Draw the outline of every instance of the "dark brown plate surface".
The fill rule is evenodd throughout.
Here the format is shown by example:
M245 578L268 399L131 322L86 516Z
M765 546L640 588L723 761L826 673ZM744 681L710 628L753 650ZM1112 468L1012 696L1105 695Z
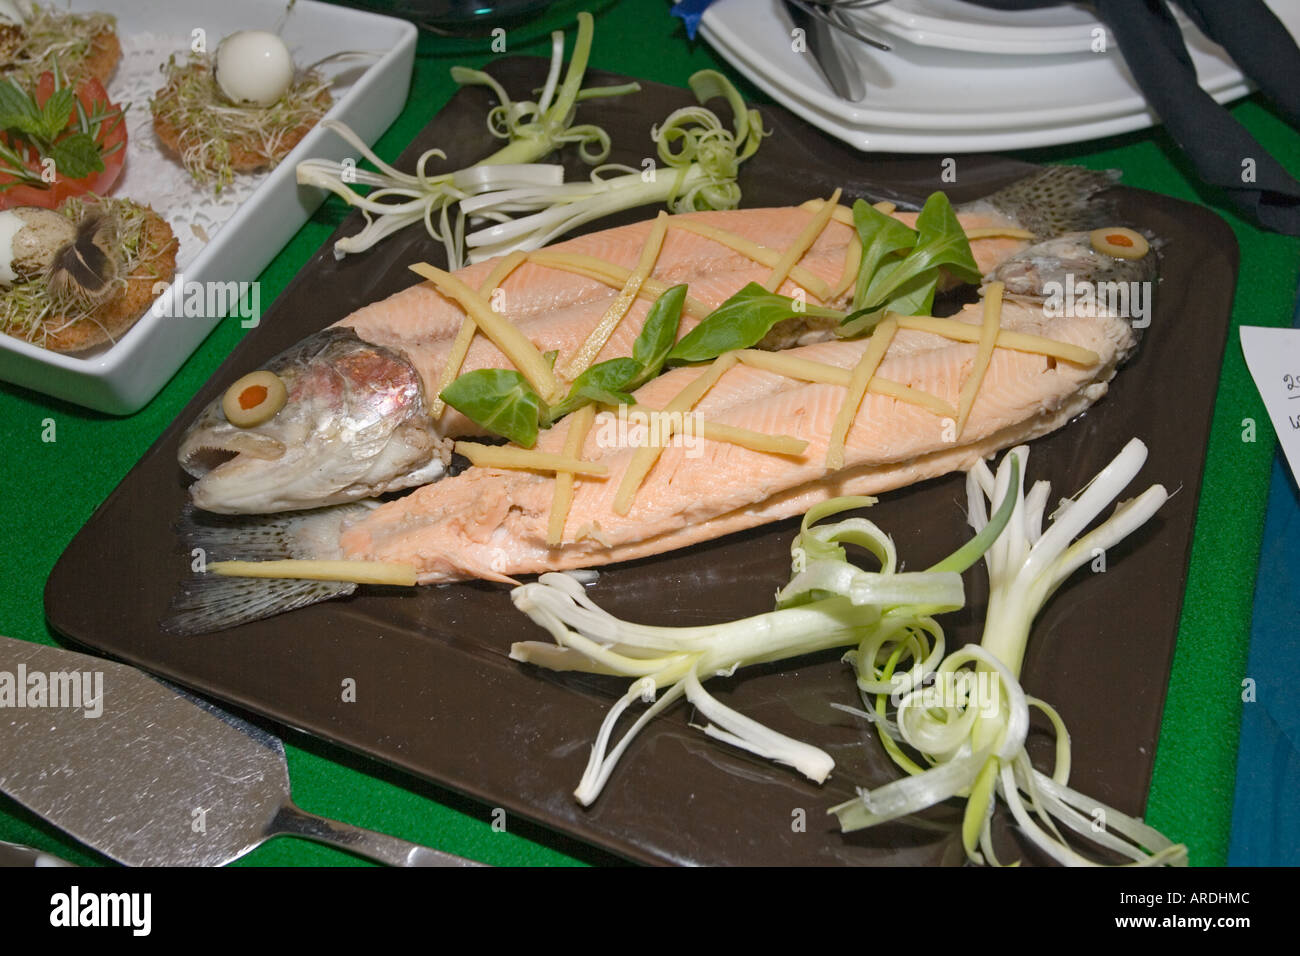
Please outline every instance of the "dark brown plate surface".
M47 582L46 609L51 625L74 640L220 699L297 727L637 861L708 864L950 863L962 860L951 807L928 818L843 837L825 808L898 776L870 731L829 703L857 703L849 669L832 653L779 667L754 668L709 683L712 693L760 722L827 749L838 765L824 787L714 742L688 726L689 708L681 705L650 725L631 746L596 806L583 810L571 796L604 713L626 682L537 671L507 659L511 641L542 636L510 603L504 586L467 584L400 593L375 591L199 638L165 636L157 626L189 563L171 531L188 483L175 462L179 433L220 389L303 336L411 283L407 263L442 256L421 230L409 229L367 254L335 263L328 244L318 252L214 377L109 497L69 546ZM1123 220L1164 238L1163 274L1143 348L1100 403L1066 428L1031 445L1029 477L1050 479L1054 498L1072 494L1134 435L1150 445L1151 458L1132 490L1157 482L1179 490L1150 525L1106 556L1105 574L1084 569L1056 595L1038 621L1022 675L1027 690L1059 707L1075 744L1072 785L1134 815L1144 809L1178 623L1206 442L1236 275L1236 244L1226 224L1205 209L1149 193L1117 190ZM649 623L686 625L723 621L772 609L772 594L789 577L788 547L797 523L789 521L678 552L605 570L592 595L613 613ZM745 206L788 205L844 187L846 195L917 202L939 187L959 201L983 195L1030 170L1023 162L963 156L955 183L940 183L940 158L871 158L831 141L777 107L762 110L773 133L741 173ZM962 477L949 476L886 495L870 516L894 537L907 568L922 568L966 539ZM683 90L648 84L638 96L584 103L583 116L611 132L617 161L636 167L652 152L648 128L691 97ZM482 154L487 92L472 88L457 95L404 155L404 166L434 144L448 149L452 163L471 162ZM967 575L968 609L945 620L952 644L977 639L986 588L982 568ZM542 62L507 58L492 68L515 96L542 85ZM342 705L337 691L344 676L373 691ZM1045 736L1030 737L1035 756L1050 759ZM360 228L351 216L340 232ZM1005 859L1022 855L1008 843Z

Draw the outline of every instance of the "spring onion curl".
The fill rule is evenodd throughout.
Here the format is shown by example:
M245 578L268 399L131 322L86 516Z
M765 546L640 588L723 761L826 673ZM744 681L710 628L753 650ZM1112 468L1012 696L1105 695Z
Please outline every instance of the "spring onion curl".
M648 722L684 696L706 720L700 730L717 740L793 768L820 784L833 771L833 761L824 751L759 724L713 698L701 685L713 676L729 676L738 668L871 641L882 626L892 633L896 627L895 612L906 608L922 614L958 609L965 601L958 570L900 573L893 541L872 522L856 516L818 527L815 523L838 512L874 504L874 497L848 497L826 502L809 511L792 546L793 579L777 594L778 609L739 621L699 627L654 627L622 621L595 605L575 576L551 572L512 591L513 604L550 633L556 643L533 641L514 643L510 657L550 669L632 677L633 683L611 708L598 733L575 797L586 806L596 800L632 739ZM844 544L861 545L880 562L878 571L865 571L848 561ZM611 743L621 716L639 700L648 705L618 742Z
M590 14L581 11L573 52L561 83L565 36L559 31L552 33L552 54L547 80L536 101L513 102L500 84L485 72L458 67L452 69L452 79L463 85L485 85L495 93L499 102L488 115L488 127L492 135L508 141L503 147L475 165L462 170L433 174L427 169L431 161L447 158L441 150L431 149L420 155L414 174L403 173L378 158L350 128L334 120L320 125L337 133L376 167L377 172L361 170L350 160L343 162L311 158L297 165L297 182L327 189L362 211L367 223L360 233L335 243L335 258L366 250L393 233L421 221L431 237L445 245L452 270L462 262L463 220L454 223L449 210L456 202L483 191L560 184L564 173L559 165L540 165L536 162L567 144L577 144L585 162L600 163L609 155L609 137L603 130L591 125L573 125L576 103L587 99L623 95L640 89L636 83L581 89L592 42L593 22ZM362 195L352 185L372 187Z
M500 189L460 203L462 215L499 220L494 224L467 234L470 262L540 248L582 224L629 208L664 202L674 213L737 208L742 195L736 180L740 165L756 152L765 133L759 112L748 108L730 81L717 71L703 70L690 77L689 85L699 104L680 108L651 130L660 164L638 169L612 164L595 168L588 182ZM726 99L733 117L731 130L704 103L719 97ZM509 218L521 213L532 213L521 218Z
M851 655L866 712L855 712L873 722L888 753L909 776L877 788L832 809L846 833L917 812L953 797L966 798L961 840L970 861L998 865L990 838L995 799L1000 796L1028 840L1064 865L1097 865L1066 842L1062 827L1138 865L1186 864L1186 851L1140 821L1069 788L1070 740L1061 717L1050 705L1026 694L1018 681L1032 622L1049 597L1075 570L1143 525L1169 497L1160 484L1117 506L1111 517L1082 537L1078 537L1136 476L1147 456L1146 446L1135 438L1071 501L1067 501L1047 529L1042 528L1049 482L1037 481L1026 495L1021 477L1029 451L1022 445L1006 453L995 476L982 461L967 474L968 520L979 535L987 531L986 501L1013 505L1009 522L984 554L991 592L982 641L944 656L941 630L911 626L879 641L880 628ZM1056 734L1055 764L1050 775L1033 768L1025 749L1031 707L1043 712ZM921 754L924 766L906 755L904 744Z

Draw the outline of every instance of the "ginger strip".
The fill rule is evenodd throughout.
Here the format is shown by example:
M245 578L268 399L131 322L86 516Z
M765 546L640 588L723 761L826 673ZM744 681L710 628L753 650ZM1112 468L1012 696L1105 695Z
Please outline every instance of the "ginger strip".
M1069 343L1027 333L1000 330L995 344L999 347L1047 356L1083 366L1094 366L1100 363L1100 358L1095 352ZM981 327L955 320L925 316L898 316L898 327L928 332L959 341L970 342L979 342L982 334Z
M584 461L575 457L542 452L514 447L457 441L453 444L455 452L464 456L475 466L517 470L556 472L566 472L588 476L603 477L608 475L608 467L604 464Z
M417 574L413 566L402 563L337 560L306 560L287 559L262 561L216 561L208 563L207 568L210 572L225 576L335 581L394 586L415 586Z
M645 281L650 275L661 251L667 228L668 215L660 210L643 247L636 267L627 277L618 295L608 308L600 321L574 355L563 374L570 381L574 380L588 368L599 354L614 331L626 315Z
M621 515L626 515L641 484L662 453L663 446L649 446L637 449L630 461L613 503L614 510ZM706 370L678 393L665 407L664 412L689 412L723 374L737 363L736 353L724 353Z
M695 220L684 218L674 218L670 223L670 228L691 232L717 242L763 266L774 269L781 260L781 254L743 236ZM830 287L826 282L805 268L796 264L789 271L789 278L823 302L829 301Z
M848 433L871 380L882 361L898 327L897 321L891 317L884 320L878 325L862 357L853 370L845 399L842 403L833 426L826 454L826 468L832 471L842 468L844 464L844 448Z
M556 481L548 523L547 544L551 547L558 547L562 544L564 527L572 504L575 476L572 472L563 471L556 474ZM569 416L569 426L562 454L571 459L580 459L584 443L595 417L596 409L594 405L585 405Z
M595 257L569 253L561 253L539 250L528 254L528 261L538 265L583 276L615 288L622 288L633 271ZM653 278L647 278L642 284L639 295L656 300L673 285ZM712 309L688 295L685 300L683 312L701 320L711 313Z
M527 380L546 402L559 402L563 396L551 367L532 342L507 319L495 313L479 294L454 275L425 263L419 263L409 266L413 271L433 284L438 290L456 301L473 318L477 325Z
M992 282L985 291L983 305L983 321L980 331L979 345L970 374L963 384L959 395L955 434L959 438L970 413L975 398L982 383L998 339L1004 286L1003 282Z
M764 288L774 293L786 279L792 269L817 240L830 220L834 211L838 206L841 189L837 188L825 206L816 212L811 220L789 248L784 253L763 284Z
M471 316L467 314L451 347L437 390L430 404L430 413L435 422L440 418L446 406L440 395L459 375L469 348L478 327ZM479 294L487 299L490 307L492 294L518 266L528 258L523 251L515 251L506 256L497 264L479 289Z

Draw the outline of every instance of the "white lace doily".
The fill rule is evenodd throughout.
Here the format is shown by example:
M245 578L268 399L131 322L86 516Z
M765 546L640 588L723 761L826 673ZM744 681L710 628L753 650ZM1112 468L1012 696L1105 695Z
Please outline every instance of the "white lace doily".
M163 84L162 66L173 53L183 57L189 48L190 37L149 34L136 34L122 37L123 56L108 89L112 102L129 107L127 114L127 163L111 194L147 204L167 220L179 240L177 271L184 270L199 254L205 245L265 178L266 173L236 173L233 182L217 194L212 187L197 184L176 158L164 149L153 130L149 100Z

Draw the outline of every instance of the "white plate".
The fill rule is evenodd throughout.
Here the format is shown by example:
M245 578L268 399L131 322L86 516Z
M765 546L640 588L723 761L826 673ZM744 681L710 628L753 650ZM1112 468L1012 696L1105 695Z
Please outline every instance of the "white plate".
M956 0L891 0L881 5L860 9L846 8L846 13L867 28L885 32L915 44L962 51L1022 55L1089 53L1100 36L1110 46L1112 39L1106 29L1086 7L1073 5L1014 11L1002 11Z
M792 96L763 64L747 59L744 55L713 39L714 48L744 75L776 100L809 123L865 152L930 153L942 155L1029 148L1090 140L1146 128L1156 121L1148 110L1122 116L1077 124L1051 124L1039 127L969 131L935 130L905 130L845 123L841 117L827 114ZM1251 89L1243 80L1214 95L1222 102L1246 95Z
M790 26L778 0L720 0L706 11L700 30L720 53L775 99L822 128L860 148L896 152L951 152L1019 148L1071 142L1142 128L1157 121L1120 58L1090 54L1058 58L1007 58L954 53L909 46L885 54L848 40L862 66L869 91L861 104L849 104L833 95L809 54L796 52L790 40ZM1246 94L1250 87L1224 51L1190 27L1187 37L1203 88L1221 102ZM1271 5L1295 35L1300 30L1300 0L1273 0Z
M224 315L160 316L152 308L112 346L81 355L58 354L0 333L0 379L113 415L133 413L152 398ZM348 123L366 143L373 143L401 111L409 91L417 29L406 21L308 0L298 0L280 33L301 65L345 49L382 51L378 59L331 64L327 74L341 77L334 89L335 103L327 116ZM324 191L296 186L296 161L311 155L339 160L356 154L337 135L315 128L284 161L268 174L182 271L186 284L253 281L324 199ZM275 29L284 16L285 4L276 0L223 0L218 4L195 0L71 0L71 9L114 13L121 37L148 34L188 37L200 27L214 42L237 29ZM133 186L128 194L118 187L112 194L150 203L150 194ZM129 181L132 157L130 141L124 184ZM148 110L147 104L134 104L134 109Z
M793 50L790 21L780 0L719 0L702 16L700 31L710 42L762 67L770 82L787 91L777 99L793 96L844 125L896 130L986 132L1018 128L1077 125L1130 116L1147 110L1147 102L1120 57L1079 54L1063 57L1008 57L960 53L907 45L883 53L845 37L840 48L854 55L862 71L867 91L864 100L851 104L834 95L810 54ZM1242 76L1223 49L1189 27L1188 46L1202 86L1213 96L1243 84ZM1294 35L1300 22L1300 0L1273 0L1272 4Z

